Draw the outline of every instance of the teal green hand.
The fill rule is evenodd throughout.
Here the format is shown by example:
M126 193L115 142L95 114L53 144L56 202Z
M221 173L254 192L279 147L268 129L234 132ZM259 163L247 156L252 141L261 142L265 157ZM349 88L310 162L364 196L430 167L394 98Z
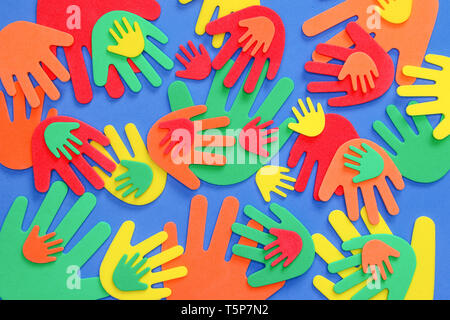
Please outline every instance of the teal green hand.
M74 153L74 154L79 155L80 153L78 150L70 141L80 146L82 145L82 141L80 140L70 132L77 129L80 127L80 123L70 122L54 122L49 125L46 129L44 133L44 137L47 147L58 160L61 156L61 152L70 162L72 160L72 156L66 149L66 147Z
M25 258L22 252L22 247L30 232L35 225L40 227L40 236L47 234L50 226L58 212L66 196L68 188L64 183L58 181L53 184L42 203L28 230L23 232L22 227L28 203L27 197L17 197L9 211L0 230L0 255L1 259L0 268L0 298L5 299L32 299L45 300L62 299L66 300L81 299L99 299L108 296L102 287L98 277L88 278L82 278L73 272L79 270L95 253L111 234L110 226L104 222L100 222L94 227L67 253L55 253L56 261L44 264L32 263ZM64 241L61 246L66 246L90 214L95 206L96 202L95 196L90 193L84 193L72 207L55 229L56 236Z
M124 291L140 291L148 289L148 285L139 280L148 273L151 269L147 267L140 272L138 272L141 267L147 262L146 258L143 259L134 266L133 265L139 257L140 253L137 253L127 262L128 257L125 253L118 263L114 271L113 276L113 280L114 284L119 290Z
M128 58L136 65L145 77L153 86L158 87L162 84L161 78L153 67L149 63L142 54L144 52L154 59L160 65L167 70L171 70L174 65L173 61L148 39L150 37L162 44L166 44L168 40L167 36L160 30L150 22L136 15L126 11L111 11L100 18L94 27L92 33L92 47L93 69L94 82L98 86L105 86L107 82L109 70L110 66L114 66L122 78L133 92L139 92L142 88L141 84L132 68L128 62ZM145 45L142 53L135 57L129 57L121 55L108 51L108 47L114 46L118 43L109 30L117 25L114 21L119 21L123 22L123 17L132 25L136 25L140 26L140 31L144 37ZM135 46L139 46L138 41Z
M251 120L261 116L260 123L268 122L274 118L294 89L294 82L288 78L284 78L279 81L253 116L248 116L260 90L268 69L268 62L266 64L253 94L246 94L242 86L229 112L226 107L230 89L223 85L224 79L233 65L233 61L229 61L222 69L217 71L213 80L206 103L207 112L193 119L198 120L215 117L226 116L230 118L230 124L216 132L205 132L205 134L225 134L233 137L238 141L240 132ZM284 145L292 133L288 127L288 123L295 123L294 119L288 118L281 124L277 133L272 134L272 138L278 135L278 140L269 143L265 146L269 152L269 157L259 156L246 150L238 143L231 147L206 147L203 151L227 156L227 164L223 166L212 166L190 165L191 169L198 178L209 183L219 185L229 185L238 183L249 178L272 159ZM172 111L174 111L195 105L186 84L180 81L176 81L170 85L168 92Z
M342 244L342 249L347 251L361 249L363 248L365 244L372 240L380 240L392 248L400 252L400 256L397 258L393 257L389 258L392 265L393 272L386 275L386 280L380 279L376 285L372 283L365 286L351 298L354 300L368 300L376 295L384 289L388 289L388 300L403 300L408 290L416 268L416 257L413 249L405 240L396 236L388 234L374 234L365 236L354 238ZM371 272L365 273L362 267L356 271L335 284L334 291L339 294L348 290L365 281L369 281L373 278ZM362 264L362 256L360 252L351 256L329 264L328 268L330 273L336 273Z
M119 164L128 169L126 172L115 178L115 181L119 181L126 180L116 188L116 191L119 191L125 188L129 187L122 195L124 198L136 191L135 198L137 198L141 196L147 191L151 184L153 179L153 172L149 165L146 164L146 163L128 160L122 160Z
M273 202L270 206L270 210L279 218L280 222L276 222L252 206L248 205L244 208L245 214L252 219L260 224L265 228L269 230L273 228L287 230L295 232L302 238L302 248L300 254L287 267L283 267L283 263L279 263L274 266L271 265L279 256L283 254L282 252L266 260L266 256L278 248L274 247L268 250L238 244L234 245L232 249L233 253L239 256L262 263L266 266L262 269L252 274L248 277L248 284L253 287L259 287L279 282L297 277L305 273L312 265L315 255L315 247L311 235L304 225L293 215L285 208ZM237 234L266 246L277 240L276 236L269 233L263 232L235 222L232 226L232 231Z
M350 146L349 149L361 157L357 157L349 154L344 154L344 158L345 158L354 162L358 164L349 163L343 163L347 167L353 169L360 173L351 179L354 183L358 183L372 179L377 177L383 172L384 168L384 161L382 157L371 147L367 143L362 143L361 147L365 150L358 149L354 146Z
M403 176L413 181L421 183L431 183L439 180L446 175L450 168L450 136L442 140L438 140L433 137L433 129L426 116L416 116L412 117L418 132L417 135L413 130L397 108L393 105L389 105L386 110L389 117L396 128L402 137L403 141L399 139L380 121L374 121L373 128L378 134L394 151L395 155L387 151L390 156ZM412 102L410 105L416 103Z

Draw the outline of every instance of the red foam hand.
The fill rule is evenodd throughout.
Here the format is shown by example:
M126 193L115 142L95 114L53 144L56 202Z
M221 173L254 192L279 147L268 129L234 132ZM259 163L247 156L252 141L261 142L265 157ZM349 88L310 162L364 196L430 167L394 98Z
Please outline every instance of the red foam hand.
M93 94L92 89L84 59L82 49L86 48L91 56L92 52L91 47L92 30L98 19L110 11L123 10L136 14L148 20L154 20L158 18L161 12L160 5L154 0L111 0L103 1L81 0L38 0L37 9L37 23L51 27L71 34L74 38L74 44L70 47L64 48L76 98L79 103L89 103L92 99ZM115 68L112 65L110 68L108 81L105 87L109 95L113 98L118 98L122 96L124 92L124 87ZM131 62L134 72L139 72L139 69ZM56 55L56 47L52 50Z
M273 120L257 125L261 121L261 117L257 117L249 122L242 130L239 136L239 142L242 147L249 152L265 157L269 157L269 152L263 147L279 139L275 136L266 138L271 134L279 131L279 128L274 128L267 130L265 129L270 126L275 122Z
M346 30L349 36L355 44L355 47L351 49L328 44L319 44L316 49L317 52L328 57L344 61L344 65L340 65L331 63L315 62L307 62L304 67L308 72L330 76L334 76L342 80L335 81L313 82L309 83L307 87L309 92L346 92L346 95L329 99L328 104L334 107L340 107L356 105L372 101L381 96L389 89L394 80L395 70L393 62L391 58L377 42L356 23L351 22L347 25ZM355 90L356 83L355 78L359 78L360 87ZM367 59L355 59L362 56Z
M299 135L291 150L287 164L291 168L296 166L304 153L306 153L302 166L295 185L296 192L303 192L306 188L308 182L313 168L316 162L318 163L314 191L314 199L320 201L318 194L321 185L330 164L336 152L342 144L348 141L359 137L353 125L345 117L335 114L325 114L326 121L324 130L317 137L311 137ZM340 186L336 191L337 195L343 195L343 190Z
M182 45L179 46L180 49L184 54L188 60L187 60L177 53L176 56L180 63L182 63L186 70L180 70L175 73L177 77L195 80L202 80L208 77L212 69L210 56L203 44L199 45L200 53L196 48L192 41L188 41L188 45L192 52L192 54Z
M300 253L302 249L303 243L301 238L299 234L293 231L275 228L271 228L269 233L277 237L277 239L268 245L264 246L264 250L269 250L275 247L277 247L265 256L265 259L268 260L275 256L275 255L279 254L278 258L272 262L271 266L274 267L284 260L283 267L287 267L297 258Z
M36 128L32 138L32 155L35 186L39 192L45 192L49 189L52 171L55 170L74 193L78 195L82 195L86 191L83 185L69 164L73 164L82 175L97 189L102 189L105 183L84 158L84 154L105 170L112 173L116 168L116 164L92 146L88 141L94 141L103 146L108 146L110 143L109 139L98 130L74 118L63 116L55 116L44 121ZM77 147L79 154L69 151L72 159L68 160L65 156L55 157L53 153L48 149L44 135L46 128L53 123L59 123L64 122L78 123L80 127L70 132L83 143Z
M211 35L226 33L230 33L230 37L224 46L217 55L212 63L212 67L217 70L221 69L230 59L238 49L243 49L233 66L224 80L224 85L229 88L234 86L237 81L252 58L254 58L254 62L244 87L245 92L249 93L253 92L267 60L270 61L267 75L267 79L271 80L274 79L279 69L283 55L285 44L285 31L283 23L281 19L275 11L263 6L252 6L211 22L206 26L206 32Z

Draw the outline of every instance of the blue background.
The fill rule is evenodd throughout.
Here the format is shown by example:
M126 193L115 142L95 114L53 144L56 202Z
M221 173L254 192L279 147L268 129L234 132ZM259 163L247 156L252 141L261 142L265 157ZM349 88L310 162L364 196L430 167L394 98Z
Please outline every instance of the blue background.
M241 205L238 221L247 222L242 210L244 205L251 204L263 211L268 211L268 206L259 193L253 177L239 184L225 187L219 187L202 182L200 190L191 191L169 176L165 190L155 202L143 207L130 206L120 201L104 190L97 191L84 180L87 190L95 194L98 200L96 208L66 248L70 250L98 221L106 221L111 225L112 233L110 238L82 269L83 277L96 276L103 257L115 233L124 221L132 219L137 225L133 242L139 242L162 229L166 222L173 221L177 224L180 244L184 246L186 234L190 199L196 194L202 194L208 197L209 205L205 245L208 245L222 200L227 196L234 196L240 199ZM90 104L82 105L75 100L71 83L55 82L62 95L61 99L55 102L46 99L46 108L56 107L60 114L73 116L102 130L107 124L113 124L124 139L124 125L134 122L144 139L153 123L169 111L167 87L175 79L175 71L183 68L177 60L173 71L168 71L156 66L163 79L163 85L159 88L154 88L139 74L144 89L137 95L127 89L124 96L116 101L108 97L104 88L94 88L94 99ZM401 210L399 215L394 217L388 215L378 195L379 210L395 234L410 240L415 219L421 216L431 217L436 222L437 232L436 274L435 299L450 299L450 286L447 280L450 260L447 233L450 228L449 206L450 202L449 192L450 180L448 175L436 183L425 185L406 180L406 188L402 191L393 191ZM296 83L294 92L275 119L275 123L279 123L288 116L292 116L290 109L296 104L297 98L307 96L306 84L318 77L305 73L303 66L318 43L323 42L346 25L342 24L317 37L310 39L302 34L301 26L304 21L322 11L341 2L340 0L262 0L262 4L274 9L283 19L286 30L286 49L279 73L274 81L265 81L255 105L259 105L278 79L289 77ZM161 48L170 56L174 58L180 44L185 44L191 39L196 45L203 43L213 57L218 51L211 46L211 37L207 35L200 37L193 32L202 1L194 1L188 5L180 5L177 0L160 0L162 11L161 17L154 23L168 35L169 43ZM272 199L291 210L312 233L323 233L338 247L340 242L327 220L329 212L336 209L345 210L344 198L335 196L328 203L320 203L312 200L313 180L304 193L289 192L286 200L274 195ZM341 114L351 121L361 137L370 139L384 146L372 128L373 121L380 119L393 129L385 112L387 104L396 104L403 112L409 100L396 96L397 84L394 83L388 92L381 98L365 105L346 108L329 108L326 103L330 95L312 94L313 100L325 106L325 111ZM45 195L34 190L32 169L16 171L0 166L0 220L1 222L15 197L24 195L31 199L24 226L28 226ZM313 276L321 274L335 281L337 277L328 274L324 261L317 256L311 269L301 277L289 280L281 290L271 297L275 299L321 299L325 298L312 286ZM36 0L2 0L0 4L0 29L16 20L36 21ZM450 1L440 1L440 14L427 52L450 56L450 38L448 18ZM213 74L208 79L201 81L186 81L196 103L204 103ZM71 191L51 228L58 224L64 214L78 198ZM296 139L294 134L280 152L280 165L286 166L290 148ZM355 223L360 232L366 232L361 220ZM63 51L59 50L57 55L66 66ZM291 175L296 177L301 165L291 170ZM85 54L87 66L91 69L91 59ZM397 53L394 49L390 54L397 62ZM237 94L238 86L232 90L231 99ZM7 97L8 106L12 107L12 98ZM430 117L435 126L438 117ZM237 242L237 236L232 236L231 243ZM249 273L258 267L252 264Z

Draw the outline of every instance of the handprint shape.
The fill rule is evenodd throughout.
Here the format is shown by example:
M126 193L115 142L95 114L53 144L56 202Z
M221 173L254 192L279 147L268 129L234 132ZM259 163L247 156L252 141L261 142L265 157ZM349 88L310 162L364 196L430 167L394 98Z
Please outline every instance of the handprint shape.
M158 42L165 45L168 41L167 36L155 26L143 18L127 11L111 11L100 18L93 28L92 35L92 43L93 73L94 81L97 86L105 86L108 81L110 70L114 67L130 89L134 92L138 92L142 90L142 85L132 68L129 61L133 62L138 68L144 76L154 87L158 87L162 84L162 80L154 68L152 67L143 54L144 52L151 57L166 70L171 70L174 66L173 61L154 44L148 38L150 37ZM132 23L137 22L142 30L145 41L145 46L141 54L135 57L127 57L110 52L109 46L114 38L107 32L117 19L125 19ZM134 42L133 45L138 45Z
M372 101L383 95L391 87L394 77L394 65L391 58L378 43L355 22L351 22L346 26L346 31L355 44L353 49L329 44L319 44L316 49L318 53L336 59L344 61L344 65L311 61L305 64L306 71L318 74L337 77L339 81L310 82L307 87L309 92L345 92L348 94L341 96L332 98L327 101L329 105L335 107L341 107L357 105ZM359 79L361 88L356 90L356 79ZM367 88L366 81L369 85L369 89Z
M196 195L191 202L185 254L177 259L163 265L163 271L179 265L184 265L189 269L186 277L176 280L166 281L164 285L172 288L172 294L168 300L262 300L267 299L283 287L284 282L277 283L257 288L251 287L247 282L246 272L249 266L250 261L233 254L228 262L225 257L232 233L231 227L236 218L239 208L239 201L233 197L224 198L217 220L209 247L204 250L204 242L208 205L208 201L204 196ZM178 244L176 224L170 222L165 225L164 229L170 237L163 245L163 251ZM241 238L239 244L251 247L256 247L256 243L247 239ZM251 220L248 226L262 231L262 226Z
M412 117L418 133L417 135L397 108L393 105L389 105L386 110L387 114L402 138L402 141L393 133L380 121L374 121L373 128L378 134L394 152L394 154L386 150L403 176L404 177L413 181L423 183L431 183L437 181L446 175L450 168L450 138L448 137L442 140L436 140L433 136L433 129L429 121L426 116L416 116Z
M271 211L281 222L275 221L252 206L248 205L244 208L244 213L251 219L262 225L266 229L270 230L274 228L292 231L298 234L301 238L301 242L296 244L301 246L300 252L294 260L286 267L282 264L278 264L279 258L286 259L286 264L289 260L288 252L281 251L269 259L265 259L268 254L279 249L275 246L267 246L277 240L277 236L271 233L267 233L254 228L237 223L232 224L232 231L237 234L263 245L270 249L257 248L250 246L239 244L233 246L233 253L244 258L264 264L264 268L251 274L248 278L249 285L253 287L259 287L294 278L303 275L312 265L315 255L314 243L308 230L296 217L285 208L273 202L270 206Z
M137 21L134 22L134 28L132 27L126 17L123 17L122 20L125 26L126 32L120 23L116 20L114 21L114 25L120 34L120 37L114 29L110 28L109 31L110 33L116 41L117 45L112 46L108 46L107 49L109 52L129 58L135 58L140 55L141 55L144 50L145 46L145 40L141 29Z
M135 263L138 259L141 254L137 253L128 260L127 254L124 254L119 262L116 267L113 274L113 282L116 287L121 291L135 291L146 290L149 286L145 283L141 282L141 278L152 270L148 267L144 268L143 270L139 271L147 262L148 258L141 259L139 262Z
M271 266L274 267L280 263L284 260L283 265L284 268L288 267L298 256L303 248L303 244L301 236L297 233L293 231L275 228L270 228L269 233L278 238L272 242L264 247L265 252L271 250L269 249L276 248L269 252L265 257L266 260L268 260L277 255L277 260L272 261Z
M359 219L358 196L358 190L360 188L367 211L370 223L375 225L379 223L379 217L377 205L374 192L374 187L376 187L382 199L389 214L393 215L397 215L400 210L391 192L385 178L389 178L392 183L397 190L402 190L405 186L402 176L392 160L382 148L373 142L365 139L354 139L343 144L337 151L327 171L319 191L319 198L323 201L328 201L339 186L343 188L348 217L352 221L356 221ZM345 166L346 159L343 155L348 151L350 146L361 148L363 143L369 146L373 149L383 158L384 164L384 171L378 176L369 180L356 183L353 180L355 173L354 169Z
M207 25L211 20L216 9L219 8L218 14L218 18L221 18L235 12L248 7L260 5L260 0L203 0L202 6L198 18L195 29L195 31L198 35L202 35L205 33ZM222 46L225 34L224 33L220 34L213 35L212 45L216 48L220 48ZM179 0L180 3L187 4L193 0Z
M135 224L131 221L126 221L122 225L113 240L104 258L100 267L100 278L103 288L112 296L121 300L158 300L169 297L173 291L168 287L160 288L153 288L152 285L186 276L188 270L183 266L179 266L163 271L153 271L158 267L182 255L184 250L181 246L174 246L168 249L163 248L161 252L154 255L148 258L143 258L148 254L160 246L167 240L168 236L166 232L160 232L133 246L131 244L132 237L135 229ZM121 270L120 272L122 276L118 277L117 270L123 268L123 261L124 255L132 257L128 263L133 267L132 259L140 267L125 271L125 275ZM141 285L146 285L146 289ZM137 254L138 258L134 259ZM145 270L148 268L152 271Z
M161 141L168 141L166 137L169 128L161 128L160 125L169 121L181 119L190 120L196 116L203 114L207 114L207 106L193 106L172 112L158 120L150 130L147 139L147 147L151 158L165 171L190 189L195 190L200 187L200 181L194 172L189 169L189 165L194 164L205 166L222 166L226 164L227 159L224 155L209 153L197 150L198 147L225 147L234 145L236 142L234 137L225 136L220 133L211 135L205 134L201 135L201 131L206 131L227 126L229 124L229 120L226 116L206 118L199 120L193 121L194 131L194 137L190 136L192 131L186 130L184 126L180 128L181 133L184 137L184 141L191 140L187 148L183 148L183 152L177 148L173 148L172 152L168 153L165 152L166 148L161 145ZM180 136L174 136L175 140L179 141ZM177 129L172 132L177 133Z
M259 170L255 176L256 183L261 194L266 202L270 202L271 198L270 193L273 192L283 197L287 197L288 196L277 187L286 189L291 191L294 190L294 187L286 183L282 182L282 180L293 182L297 181L295 178L288 176L282 173L288 173L290 169L281 167L268 165L263 167Z
M342 282L338 287L339 294L336 290L336 284L322 276L316 276L313 281L314 286L327 298L331 300L370 299L386 299L426 300L433 299L434 291L435 263L435 224L430 218L424 217L418 218L415 223L410 244L398 237L394 236L381 216L379 225L373 226L369 221L365 207L361 211L361 215L370 235L362 236L349 220L343 212L337 210L330 213L329 218L330 223L344 244L345 249L352 248L355 243L357 247L364 248L363 244L371 241L388 239L387 244L391 243L394 248L398 242L404 250L399 250L400 258L391 258L394 274L388 274L385 281L379 279L374 282L370 272L366 273L359 267L351 267L338 272ZM351 250L352 256L347 258L326 238L320 234L313 234L317 254L329 265L338 262L342 265L351 265L353 261L362 265L362 250L358 249ZM409 259L410 263L404 263ZM341 292L345 288L349 289Z
M214 59L211 66L216 70L222 69L231 58L236 51L243 48L233 66L224 79L223 84L228 88L233 87L253 57L254 61L248 76L245 82L244 89L245 93L252 93L258 84L258 80L263 72L267 60L269 60L269 67L266 75L268 80L273 80L278 72L284 52L285 40L285 31L283 23L281 19L276 12L266 7L260 6L253 6L231 14L209 23L206 28L206 32L213 35L220 34L227 32L231 34L227 42ZM260 46L261 42L253 40L258 36L261 28L265 28L269 22L274 30L274 35L272 40L268 43L269 39L264 37L264 47L255 52L256 48ZM262 18L255 22L254 18ZM250 47L246 44L253 43ZM249 19L253 19L250 24ZM269 48L265 52L265 47ZM263 35L267 36L267 32Z
M274 123L273 119L264 123L257 125L261 121L261 117L257 117L244 126L239 136L239 142L242 148L243 148L249 152L259 155L263 157L269 157L269 152L263 147L273 142L278 140L278 136L270 136L274 133L278 132L280 128L273 128L266 130L266 128L270 126Z
M56 233L54 232L47 234L43 236L39 236L40 226L35 225L31 230L23 246L22 251L25 258L30 261L34 263L47 263L52 262L57 260L57 257L49 255L55 254L64 250L64 247L50 248L61 244L64 240L59 239L48 242L47 241L54 237L55 237Z
M208 77L212 70L211 59L208 52L202 43L199 47L200 53L196 48L192 41L188 40L188 45L192 52L192 54L182 45L179 46L180 50L182 51L189 61L188 61L179 54L177 52L176 57L179 62L182 63L186 70L180 70L175 73L177 77L195 80L202 80Z
M387 280L387 276L384 267L385 264L390 274L394 273L391 263L390 257L400 258L400 252L390 246L381 240L377 239L372 239L374 240L370 240L363 245L361 255L361 263L362 269L364 273L368 273L369 265L371 270L373 280L378 280L377 268L380 273L383 280Z
M76 100L81 103L89 103L92 99L93 94L92 92L91 83L83 54L83 48L87 49L89 55L92 55L92 30L99 19L105 14L111 11L118 10L126 10L142 17L148 20L154 20L158 18L161 11L160 6L156 0L112 0L96 2L94 6L91 0L38 0L37 9L37 23L51 27L71 34L74 38L74 42L72 46L64 48ZM124 87L115 68L111 65L108 75L108 80L105 87L109 95L114 98L120 98L124 92ZM132 67L135 72L140 72L132 62ZM56 55L56 47L51 49Z
M322 33L327 30L352 17L357 16L356 23L368 34L374 34L375 41L382 47L386 53L396 48L399 52L396 75L396 80L399 85L412 84L416 79L403 75L402 71L404 66L408 65L419 66L422 62L428 47L429 42L433 31L439 8L439 0L414 0L412 5L411 14L408 20L401 24L397 24L382 20L377 12L374 0L345 0L334 7L304 22L302 29L306 36L312 37ZM328 44L348 48L355 44L345 30L335 36L327 42ZM330 56L324 56L317 51L313 56L313 60L319 62L328 62L334 57ZM410 41L412 35L416 41Z
M116 168L116 164L101 153L89 144L90 139L104 146L110 145L109 139L96 129L74 118L63 116L55 116L40 123L34 132L32 138L32 152L34 179L36 189L40 192L46 192L50 185L52 171L55 170L74 193L81 196L85 191L85 188L69 164L74 165L83 176L97 189L102 189L105 183L89 164L84 156L88 157L110 173ZM75 123L79 124L79 128L72 131L73 136L83 143L77 149L80 154L71 154L72 159L70 161L65 157L56 158L47 146L45 135L46 129L54 123ZM62 145L60 149L65 147Z
M98 277L84 278L72 273L77 271L74 266L81 268L97 251L110 235L110 227L106 222L101 222L96 225L68 252L55 253L55 261L43 264L33 263L27 260L22 251L22 247L33 229L38 226L43 234L47 233L67 194L69 188L62 182L58 181L52 185L27 231L21 230L27 209L28 203L27 197L17 197L7 214L0 231L0 253L2 260L0 267L0 298L5 299L49 299L66 300L83 299L83 300L104 298L109 295L103 290ZM74 204L54 230L58 237L64 240L60 246L65 247L71 240L84 222L90 215L96 204L96 197L90 193L86 193ZM70 291L69 287L78 289Z
M358 183L372 179L377 177L383 173L384 167L384 161L382 156L377 153L374 149L365 143L362 143L361 146L362 150L354 146L350 145L349 149L359 156L355 156L351 154L344 154L344 158L345 158L353 162L348 162L344 163L345 166L359 172L352 180L354 183Z
M19 84L15 82L16 93L13 99L13 121L11 121L4 95L0 90L0 163L6 167L11 169L18 170L29 169L32 165L31 142L32 134L41 121L45 96L44 91L39 87L35 87L40 101L40 106L31 109L29 119L26 115L26 104L24 94ZM47 119L57 115L57 110L53 108L47 112Z
M440 141L446 138L450 135L450 109L449 105L450 101L450 82L449 78L450 72L450 58L443 56L430 54L425 57L425 61L442 68L442 70L430 69L412 66L408 65L403 68L403 73L408 76L421 78L427 80L434 81L434 85L419 85L401 86L397 89L397 93L401 96L408 97L436 97L437 99L433 101L425 102L408 106L406 111L409 116L414 116L442 114L442 118L440 124L433 130L433 136Z
M245 42L245 45L242 50L245 52L249 50L252 46L251 56L255 56L260 49L261 49L263 53L267 53L271 45L275 35L275 25L271 20L264 16L255 17L239 21L239 26L247 28L247 32L243 35L238 40L241 44Z
M304 192L311 175L313 168L317 161L317 171L315 179L315 183L313 196L315 200L319 201L319 189L327 171L336 152L343 143L358 138L358 134L351 123L345 117L335 114L325 114L325 127L321 133L314 137L310 137L303 134L299 135L290 152L287 164L290 168L296 167L304 154L306 154L301 167L295 186L295 191L300 192ZM341 188L338 188L335 194L342 195L343 191Z
M229 125L220 130L224 134L231 134L238 140L242 130L250 121L259 117L263 123L267 122L273 119L293 91L294 85L292 80L288 78L281 79L267 96L252 118L249 114L261 88L267 69L267 64L253 93L247 94L242 87L231 107L227 109L227 102L231 91L223 86L223 80L233 65L230 60L222 70L217 71L212 82L206 104L207 112L193 119L197 120L225 116L230 119ZM288 118L279 125L278 140L266 145L269 157L261 157L244 149L239 142L227 148L220 147L204 149L215 154L227 155L227 163L223 166L211 166L191 165L191 169L198 178L209 183L219 185L229 185L238 183L249 178L272 159L285 144L292 133L288 128L289 123L294 122L293 118ZM172 111L183 109L194 105L191 95L185 83L177 81L169 85L169 99Z
M44 132L44 137L47 147L54 156L59 159L61 156L61 154L65 156L68 161L72 160L72 156L67 150L67 149L71 151L76 155L80 154L79 150L73 145L75 144L81 146L83 142L76 137L70 132L73 130L79 129L80 124L76 122L55 122L48 125Z
M301 108L303 115L294 107L292 107L292 110L297 119L298 123L292 123L288 125L289 129L305 136L311 137L315 137L321 134L325 127L325 115L321 104L319 102L317 105L317 110L316 110L312 101L308 96L307 101L309 112L306 108L304 103L302 99L298 99L298 103Z
M376 7L376 11L380 14L382 18L391 23L396 24L402 24L410 18L413 4L413 0L377 0L379 6Z
M130 123L125 126L125 132L134 155L132 156L114 127L110 124L103 129L106 136L110 141L114 153L119 160L117 164L113 157L108 153L104 147L95 142L90 142L99 152L116 164L116 168L109 176L98 167L94 167L95 172L101 177L105 184L105 189L118 199L132 205L145 205L151 203L159 197L165 188L168 174L151 159L146 146L134 124Z
M52 100L58 100L60 96L59 91L42 68L43 65L47 66L61 81L66 82L70 79L70 74L56 57L50 50L50 46L62 46L66 47L71 46L74 40L72 36L64 32L29 22L23 21L17 21L8 25L0 31L0 42L3 46L0 50L0 79L8 95L15 96L17 91L13 78L15 76L22 89L26 99L32 108L40 107L41 101L29 77L29 74L33 76L47 96Z

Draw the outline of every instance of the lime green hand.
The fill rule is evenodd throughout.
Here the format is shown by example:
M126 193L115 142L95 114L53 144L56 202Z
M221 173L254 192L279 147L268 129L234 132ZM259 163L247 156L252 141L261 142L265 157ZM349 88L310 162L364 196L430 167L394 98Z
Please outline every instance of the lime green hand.
M124 291L137 291L146 290L149 286L139 280L148 273L151 269L148 267L143 269L142 271L138 272L147 261L147 258L141 259L136 265L135 263L141 254L137 253L127 262L128 257L125 253L117 265L114 271L113 276L113 280L114 284L119 290Z
M397 108L393 105L389 105L386 110L390 119L400 134L403 141L399 139L380 121L375 121L373 127L379 136L393 149L394 153L387 152L404 177L416 182L423 183L431 183L437 181L447 174L450 168L450 136L442 140L438 140L433 137L433 129L426 116L416 116L412 117L418 132L417 135ZM417 104L413 102L408 105Z
M114 66L122 78L133 92L138 92L143 88L132 68L128 62L128 58L136 65L145 77L153 86L158 87L162 84L161 78L155 70L146 59L143 54L144 52L154 59L160 65L167 70L172 69L174 65L173 61L148 39L150 37L162 44L166 44L168 40L167 36L160 30L148 21L139 16L126 11L111 11L100 18L94 27L92 33L92 47L93 69L94 81L97 86L105 86L107 82L109 70L110 66ZM145 39L145 45L142 53L134 57L129 57L111 52L111 45L120 44L109 31L117 22L124 19L135 25L138 24ZM137 52L134 47L132 52Z
M302 246L300 254L287 267L283 267L283 263L279 263L274 266L272 264L282 253L276 255L267 260L266 256L278 248L273 247L268 250L238 244L234 245L232 250L234 254L252 260L262 263L266 266L262 269L252 274L248 277L248 284L253 287L258 287L279 282L300 276L306 272L312 265L315 255L315 250L313 241L311 235L304 225L293 215L285 208L275 203L271 203L270 210L280 219L279 223L273 220L252 206L248 205L244 208L244 213L249 217L260 224L265 228L269 230L273 228L292 231L298 234L302 241ZM265 246L270 244L277 240L276 236L266 232L259 231L242 224L234 223L232 227L233 232L243 237L247 238Z
M22 247L30 232L34 226L39 226L41 235L47 234L50 226L58 212L66 196L68 188L64 183L58 181L53 184L42 203L36 215L27 231L22 230L23 222L27 208L28 200L24 197L19 197L15 200L8 213L0 230L0 255L2 259L0 266L0 298L5 299L99 299L108 296L102 287L98 277L88 278L80 278L78 271L95 253L110 235L110 226L104 222L100 222L93 228L67 253L55 253L56 261L44 264L36 264L26 260L22 253ZM72 207L55 229L56 236L64 241L61 246L66 246L90 214L95 206L96 202L95 196L90 193L84 193Z
M69 161L73 160L71 154L67 151L65 147L72 151L74 154L79 155L80 153L74 145L70 141L80 146L82 145L82 141L80 140L70 132L77 129L80 127L80 123L70 122L54 122L49 125L46 129L44 133L44 137L47 147L58 160L61 156L61 152Z
M121 181L126 180L116 188L116 191L119 191L125 188L129 187L123 194L124 198L136 191L135 198L137 198L141 196L147 191L151 184L153 179L153 172L149 165L143 162L140 162L128 160L122 160L120 164L124 167L128 169L128 171L115 178L115 181Z
M361 147L365 150L361 150L353 146L350 146L349 149L361 157L357 157L349 154L344 154L344 158L345 158L354 162L358 164L349 163L345 163L344 165L349 168L354 169L360 173L353 178L353 182L358 183L372 179L377 177L383 172L384 168L384 161L382 157L371 147L367 143L362 143Z
M223 85L224 78L233 65L233 61L229 61L222 69L217 71L213 80L206 103L207 112L192 119L192 121L223 116L229 117L230 123L227 127L212 131L205 131L204 134L218 134L232 136L238 141L242 129L253 119L261 117L260 123L268 122L274 118L294 89L293 81L288 78L284 78L279 81L253 116L248 116L258 95L268 69L268 64L266 64L255 90L252 94L248 94L241 88L229 112L226 107L230 89ZM269 155L268 157L260 156L246 150L238 143L230 147L205 147L204 151L227 156L227 164L223 166L213 166L191 165L191 169L198 178L209 183L219 185L229 185L238 183L249 178L273 158L287 141L292 132L287 125L296 121L289 117L279 127L279 131L271 136L278 135L278 139L266 145ZM180 81L176 81L170 85L168 94L172 111L174 111L195 105L186 84Z

